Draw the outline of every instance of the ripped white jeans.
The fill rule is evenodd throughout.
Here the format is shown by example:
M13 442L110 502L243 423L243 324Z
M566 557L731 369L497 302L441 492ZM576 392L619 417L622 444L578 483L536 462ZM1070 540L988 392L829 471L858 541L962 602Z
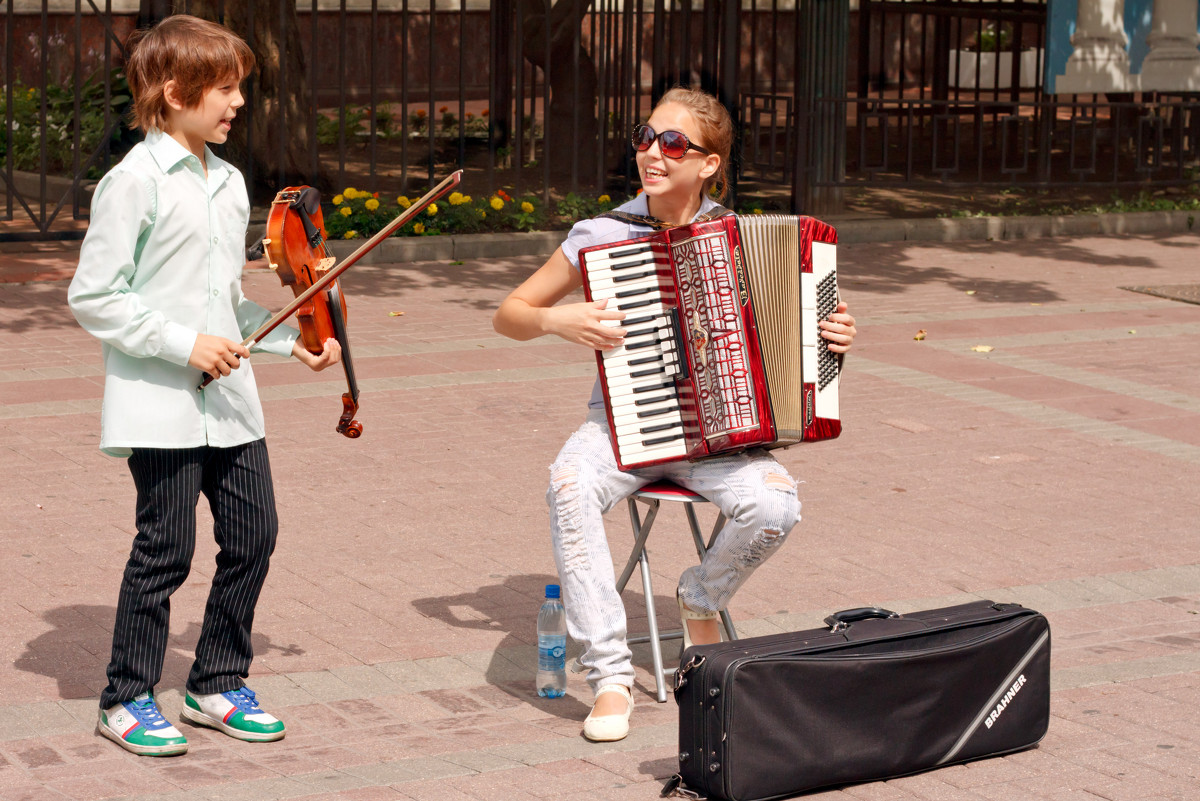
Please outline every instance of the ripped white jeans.
M642 486L658 479L668 479L708 498L728 519L702 563L683 571L678 589L686 604L695 610L720 611L757 567L778 548L801 517L795 482L783 467L762 449L692 462L682 461L624 472L617 467L603 410L591 410L585 423L566 442L551 468L551 483L547 494L554 554L560 578L569 633L585 650L580 658L593 691L613 682L631 687L634 679L623 603L615 587L615 572L601 516Z

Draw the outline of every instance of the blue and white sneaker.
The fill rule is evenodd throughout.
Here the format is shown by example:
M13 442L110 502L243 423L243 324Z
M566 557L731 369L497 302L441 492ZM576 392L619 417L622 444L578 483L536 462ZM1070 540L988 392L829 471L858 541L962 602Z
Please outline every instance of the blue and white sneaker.
M188 746L185 737L161 715L152 693L146 692L129 701L99 711L99 730L101 734L134 754L149 756L170 756L186 753Z
M237 739L253 742L275 741L285 737L285 726L281 721L261 709L252 690L243 687L237 690L213 694L194 694L187 692L181 716L194 724L213 728Z

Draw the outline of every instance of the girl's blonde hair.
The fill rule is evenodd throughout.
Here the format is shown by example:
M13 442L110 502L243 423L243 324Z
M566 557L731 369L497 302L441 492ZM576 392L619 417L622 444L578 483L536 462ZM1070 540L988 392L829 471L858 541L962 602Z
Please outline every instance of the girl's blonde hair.
M163 88L168 81L175 81L179 100L188 108L199 106L205 92L231 78L240 81L254 68L255 58L249 46L233 32L219 24L184 14L167 17L151 29L135 31L127 43L129 50L125 71L133 100L130 127L146 132L153 128L165 131L167 106Z
M682 87L675 87L664 93L655 108L666 103L675 103L685 106L695 119L700 130L701 141L696 143L708 149L720 157L720 168L706 180L701 192L722 201L728 193L730 156L734 135L733 123L727 109L712 95L700 90Z

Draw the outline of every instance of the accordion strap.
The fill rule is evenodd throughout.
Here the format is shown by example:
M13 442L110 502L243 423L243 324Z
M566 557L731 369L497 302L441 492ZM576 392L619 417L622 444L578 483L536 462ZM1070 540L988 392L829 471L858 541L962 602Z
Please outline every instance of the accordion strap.
M657 231L678 227L679 224L665 222L652 216L635 214L616 210L601 213L596 217L616 219L623 222L645 226ZM693 220L690 224L706 222L733 213L730 209L721 206L717 207Z

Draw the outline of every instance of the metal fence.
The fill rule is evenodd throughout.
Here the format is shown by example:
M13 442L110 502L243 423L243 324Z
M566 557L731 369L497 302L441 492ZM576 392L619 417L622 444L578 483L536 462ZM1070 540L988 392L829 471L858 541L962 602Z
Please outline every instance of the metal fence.
M89 186L137 139L121 125L127 93L119 71L124 40L149 10L215 16L243 36L259 54L262 74L239 121L245 144L226 151L260 192L293 182L395 193L418 190L459 166L477 191L539 192L546 201L569 192L628 192L636 183L627 134L662 92L674 84L697 85L718 95L738 121L734 200L815 213L837 210L847 187L1159 186L1195 180L1200 114L1190 96L1058 97L1041 93L1046 16L1045 0L441 0L0 0L5 12L2 39L4 141L0 176L5 184L0 237L78 237L87 215ZM987 64L980 55L988 39L1019 57Z

